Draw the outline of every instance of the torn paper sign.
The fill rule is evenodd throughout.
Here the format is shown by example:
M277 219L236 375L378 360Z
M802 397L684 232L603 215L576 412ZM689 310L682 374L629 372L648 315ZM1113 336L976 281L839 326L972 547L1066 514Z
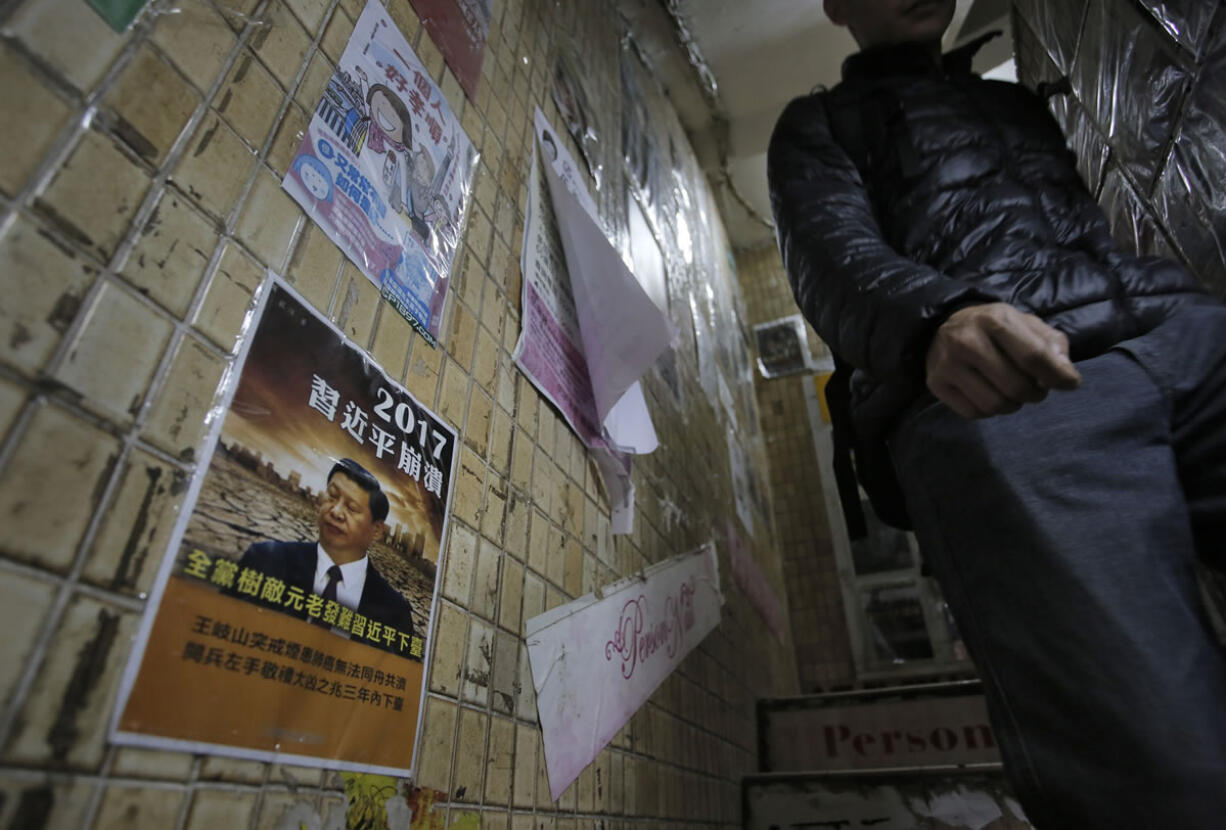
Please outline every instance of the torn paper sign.
M665 679L720 621L722 600L714 545L708 543L694 552L677 556L526 622L526 637L543 738L546 764L552 798L556 800Z
M582 181L579 169L538 107L534 122L534 143L521 262L523 276L522 329L512 358L530 381L560 412L597 461L608 493L615 534L632 531L634 495L630 475L630 453L651 453L659 443L638 379L668 345L669 330L663 314L653 305L601 230L596 206ZM621 338L608 336L606 328L621 324ZM599 297L587 286L594 280L602 284ZM649 305L649 314L641 314L644 301ZM625 317L638 314L632 326Z
M653 304L600 227L595 204L579 176L579 169L538 107L534 120L535 140L521 264L523 275L523 323L513 358L529 379L560 411L586 446L594 448L607 444L623 452L648 453L659 444L638 380L669 345L670 333L665 315Z

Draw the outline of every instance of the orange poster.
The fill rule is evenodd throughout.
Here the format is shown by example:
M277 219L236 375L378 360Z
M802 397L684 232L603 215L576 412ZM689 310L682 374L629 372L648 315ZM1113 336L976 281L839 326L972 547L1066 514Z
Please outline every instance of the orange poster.
M213 425L155 587L122 687L111 735L117 743L234 755L245 758L406 775L411 774L453 470L456 434L278 279L270 276L261 290L241 348L212 410Z

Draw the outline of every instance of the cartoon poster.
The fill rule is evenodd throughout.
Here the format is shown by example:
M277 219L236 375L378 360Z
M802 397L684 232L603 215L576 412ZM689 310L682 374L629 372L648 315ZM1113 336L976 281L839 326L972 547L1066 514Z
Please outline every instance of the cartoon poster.
M441 554L444 548L457 435L281 282L272 278L262 287L258 309L210 418L214 424L174 534L123 682L112 738L121 743L406 775L412 768Z
M446 62L470 100L475 100L477 85L481 76L483 56L493 13L493 0L411 0L411 4L434 42L442 53Z
M282 186L431 345L437 342L448 281L466 217L477 154L442 93L379 2L369 1L311 120Z

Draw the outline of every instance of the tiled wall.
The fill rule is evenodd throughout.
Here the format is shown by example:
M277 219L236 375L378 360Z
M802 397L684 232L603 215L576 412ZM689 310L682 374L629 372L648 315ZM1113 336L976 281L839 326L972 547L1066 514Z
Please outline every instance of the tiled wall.
M1014 0L1013 14L1019 79L1030 86L1068 76L1072 94L1052 96L1050 105L1075 150L1083 177L1108 214L1117 240L1134 251L1178 257L1220 296L1226 296L1226 162L1221 151L1226 144L1226 4L1196 0L1072 0L1065 2Z
M638 519L633 536L613 538L596 473L574 435L515 369L509 355L519 331L519 257L532 107L561 122L548 94L551 58L561 32L580 39L602 112L617 114L619 19L610 1L497 0L477 100L468 101L406 0L388 0L389 11L441 86L481 156L471 217L447 307L443 348L431 349L280 189L279 180L361 9L361 0L186 0L154 2L125 36L112 33L81 0L21 0L0 4L0 275L0 667L0 828L273 828L295 803L337 820L345 805L339 776L299 767L112 747L104 740L120 673L192 470L205 415L257 283L267 267L278 271L413 393L461 430L464 442L426 706L419 785L446 793L438 816L494 828L738 827L740 774L755 768L754 700L797 690L792 644L777 645L724 573L725 619L556 804L549 799L522 634L524 620L611 579L710 539L732 511L724 427L699 387L693 349L680 354L685 406L670 403L654 374L646 388L664 446L638 465ZM777 549L793 560L814 546L789 530L779 548L764 518L750 546L768 574L779 573ZM792 518L803 509L791 496L810 485L786 476L777 483ZM610 227L624 226L624 202L606 191L600 200ZM840 658L824 658L821 685L835 681ZM606 141L606 170L613 169L620 148ZM799 630L823 607L816 594Z
M759 374L756 378L758 404L766 443L777 534L787 593L801 689L805 692L829 691L850 686L854 679L849 637L809 413L805 398L805 384L814 383L811 374L764 380ZM773 243L738 253L737 264L750 324L767 322L798 312L777 247ZM809 327L810 343L815 356L820 356L825 349Z

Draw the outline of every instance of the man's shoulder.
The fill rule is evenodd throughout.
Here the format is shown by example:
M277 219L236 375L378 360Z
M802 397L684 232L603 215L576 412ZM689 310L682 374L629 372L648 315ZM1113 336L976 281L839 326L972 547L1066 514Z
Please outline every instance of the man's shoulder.
M408 606L408 602L400 592L395 589L379 570L372 559L368 563L366 578L370 591L371 598L382 604L397 607L401 605Z
M797 120L809 120L817 113L824 113L827 99L833 94L833 90L819 87L803 95L793 98L784 108L776 121L776 132L782 127Z

